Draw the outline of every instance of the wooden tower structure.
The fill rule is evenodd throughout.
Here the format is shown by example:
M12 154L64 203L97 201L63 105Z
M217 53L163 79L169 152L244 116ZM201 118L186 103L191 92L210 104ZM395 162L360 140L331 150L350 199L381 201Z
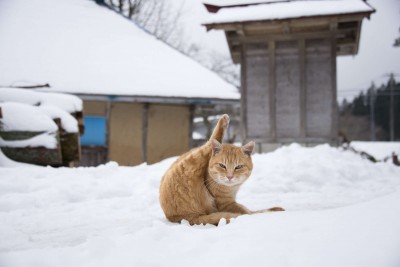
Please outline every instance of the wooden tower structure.
M311 1L231 0L210 0L205 5L211 16L204 24L208 30L224 30L233 61L241 66L241 132L243 141L252 140L258 142L260 151L268 151L284 143L296 142L308 145L322 143L336 144L337 138L338 118L336 96L336 57L342 55L355 55L358 51L362 21L376 11L363 0L315 0Z

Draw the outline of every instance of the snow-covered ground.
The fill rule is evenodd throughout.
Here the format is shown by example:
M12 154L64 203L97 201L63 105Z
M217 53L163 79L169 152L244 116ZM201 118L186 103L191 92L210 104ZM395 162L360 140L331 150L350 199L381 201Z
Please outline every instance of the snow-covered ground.
M160 179L174 158L149 166L144 164L136 167L119 167L114 162L94 168L4 167L0 168L0 267L35 266L97 266L319 266L400 267L400 168L388 163L372 163L351 152L341 150L324 145L313 148L304 148L295 144L268 154L254 155L255 168L251 178L243 186L238 195L238 201L252 209L280 206L286 208L286 212L263 214L239 217L226 226L222 221L220 226L190 226L186 223L172 224L165 219L158 202L158 188Z
M390 159L393 153L397 154L395 155L400 155L400 142L377 142L357 141L353 141L349 144L356 149L356 150L366 152L376 158L374 159L381 160Z

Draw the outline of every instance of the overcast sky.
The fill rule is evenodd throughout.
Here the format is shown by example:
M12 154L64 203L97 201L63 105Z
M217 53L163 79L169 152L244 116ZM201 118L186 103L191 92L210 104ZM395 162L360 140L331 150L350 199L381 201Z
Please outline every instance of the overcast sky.
M340 101L344 97L350 99L361 91L367 89L374 80L377 86L388 79L387 75L392 72L399 75L396 79L400 80L400 47L393 47L394 39L400 36L400 0L371 0L367 2L377 10L371 16L370 20L364 19L362 27L360 45L358 54L354 56L344 56L338 57L337 64L337 79L338 97ZM213 30L207 33L204 27L199 27L199 24L204 21L208 13L202 5L203 0L184 1L183 14L183 20L185 24L186 32L191 37L194 42L204 45L225 53L229 53L223 32ZM173 0L175 3L183 0Z
M387 81L389 73L394 73L400 75L400 47L393 47L394 39L400 36L399 27L400 29L400 0L371 0L367 2L377 10L374 14L372 14L370 20L365 19L363 22L360 42L359 53L355 56L338 57L337 65L338 81L338 95L340 98L345 97L350 97L369 87L374 80L378 87L382 82ZM400 80L398 75L396 80Z

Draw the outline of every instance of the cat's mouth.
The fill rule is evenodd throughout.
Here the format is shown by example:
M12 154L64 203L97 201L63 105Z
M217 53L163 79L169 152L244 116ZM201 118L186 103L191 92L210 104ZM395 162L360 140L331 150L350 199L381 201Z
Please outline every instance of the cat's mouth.
M223 185L228 186L234 186L240 184L240 182L238 178L234 177L235 178L230 178L230 179L226 177L222 177L224 178L220 178L218 182Z

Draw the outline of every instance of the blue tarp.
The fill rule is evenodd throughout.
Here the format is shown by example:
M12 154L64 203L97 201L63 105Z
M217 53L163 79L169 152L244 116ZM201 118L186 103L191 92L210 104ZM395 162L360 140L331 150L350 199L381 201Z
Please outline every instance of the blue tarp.
M84 119L85 131L83 136L81 136L81 144L84 145L90 145L105 146L106 144L106 125L107 125L105 117L89 116L85 116Z

